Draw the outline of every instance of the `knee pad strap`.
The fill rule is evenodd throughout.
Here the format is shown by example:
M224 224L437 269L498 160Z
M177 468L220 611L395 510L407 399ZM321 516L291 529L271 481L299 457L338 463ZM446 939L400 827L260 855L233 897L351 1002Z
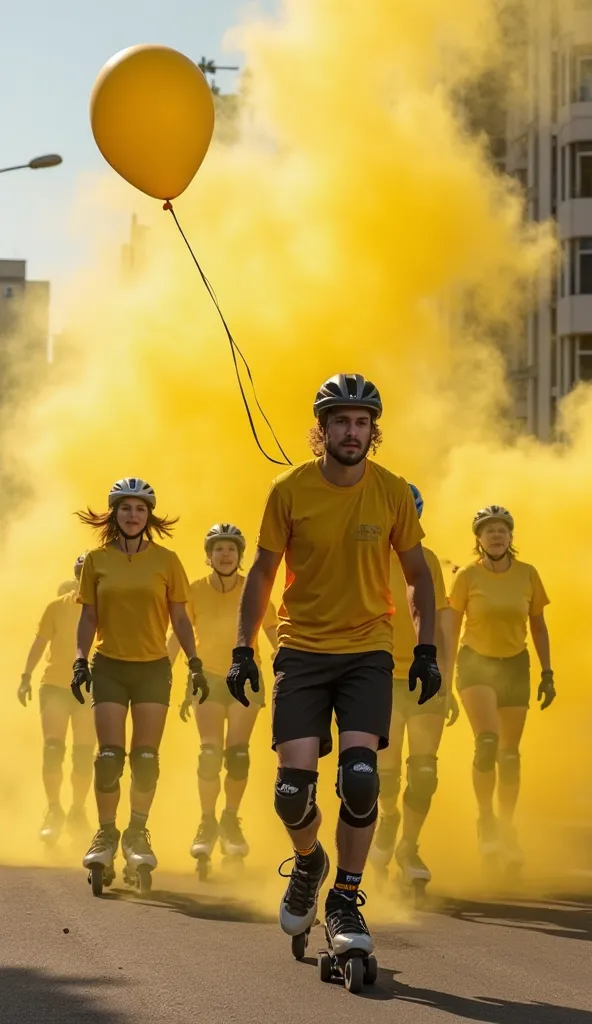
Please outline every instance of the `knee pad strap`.
M223 760L223 753L222 748L214 744L206 743L202 743L198 763L198 777L204 781L211 782L217 780L221 771Z
M427 814L430 808L431 802L438 785L437 766L437 757L433 755L412 755L407 760L407 785L403 799L409 808L419 814Z
M336 790L341 802L339 818L352 827L363 828L374 823L377 817L377 803L379 792L379 779L377 767L377 753L369 748L361 747L353 747L341 753L339 757Z
M249 743L243 743L230 746L224 753L224 762L227 774L230 779L237 781L244 781L248 776L250 764L249 747Z
M94 750L94 745L88 745L78 744L73 746L72 751L72 767L75 774L86 775L88 776L92 770Z
M158 752L155 748L147 746L133 748L130 753L130 765L132 776L132 782L135 788L140 792L150 792L155 789L160 773Z
M494 771L496 762L499 740L498 734L491 732L483 732L476 737L474 759L473 764L476 770L484 773Z
M498 771L499 781L503 784L511 786L520 784L520 751L516 748L505 749L500 750L498 754Z
M65 754L65 742L55 739L49 739L44 742L43 753L43 768L50 773L55 773L59 772L63 763Z
M119 783L125 764L125 750L121 747L113 745L106 745L100 747L95 758L95 783L97 791L107 793L114 792L118 789Z
M314 821L317 809L316 802L316 791L318 772L296 768L280 767L277 772L274 802L276 812L286 827L291 830L299 830L305 828Z

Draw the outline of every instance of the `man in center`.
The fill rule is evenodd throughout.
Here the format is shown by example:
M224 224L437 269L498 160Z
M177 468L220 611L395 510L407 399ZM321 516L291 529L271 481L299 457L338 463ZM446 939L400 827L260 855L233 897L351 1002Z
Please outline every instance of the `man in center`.
M258 674L252 646L264 616L281 559L286 558L286 578L278 630L279 649L274 664L273 745L279 760L274 806L294 845L294 863L280 909L280 925L291 936L304 934L315 921L319 892L329 870L329 858L317 838L321 816L316 800L318 758L330 753L332 715L334 710L340 737L336 791L341 803L337 831L337 872L326 901L325 922L335 953L356 949L372 953L372 939L359 908L365 899L358 891L376 823L378 794L377 751L388 745L392 700L392 606L389 585L391 547L397 552L408 587L409 603L418 638L409 675L411 690L421 681L421 703L436 695L441 683L434 644L435 606L433 581L421 547L423 533L408 483L367 458L376 451L382 438L377 423L383 408L377 388L359 374L338 374L322 384L314 403L315 426L310 433L315 459L281 474L272 485L264 511L254 563L246 579L239 612L238 636L227 686L238 700L246 704L245 685L258 690Z

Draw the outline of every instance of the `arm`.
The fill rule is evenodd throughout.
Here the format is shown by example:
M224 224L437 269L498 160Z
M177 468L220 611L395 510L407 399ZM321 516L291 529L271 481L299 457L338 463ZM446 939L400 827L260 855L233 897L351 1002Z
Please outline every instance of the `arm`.
M445 620L448 613L448 609L436 611L435 641L438 652L438 662L442 673L443 685L442 689L444 693L450 693L452 688L452 667L449 656L449 639L446 632L445 625Z
M179 644L189 661L197 656L195 638L193 628L187 612L185 603L177 602L169 602L169 611L173 632Z
M541 666L542 672L550 671L551 667L550 644L548 629L544 617L544 611L536 615L530 615L529 619L532 638Z
M179 640L174 630L170 635L167 642L167 653L172 666L174 665L181 648ZM169 612L170 614L170 607Z
M81 658L87 661L94 640L97 628L97 610L95 605L87 604L83 604L79 621L77 632L77 658Z
M406 582L410 614L416 630L418 644L424 644L433 645L435 633L435 597L433 579L423 553L421 543L408 550L397 552Z
M449 668L451 678L456 659L464 612L460 612L450 607L444 614L443 621L443 628L446 638L446 648Z
M254 562L247 576L241 598L239 613L237 637L237 647L251 647L260 627L268 605L276 575L283 556L283 552L279 553L258 547L255 556Z
M24 671L23 675L30 676L37 666L45 650L48 641L39 636L36 636L32 644L26 660Z

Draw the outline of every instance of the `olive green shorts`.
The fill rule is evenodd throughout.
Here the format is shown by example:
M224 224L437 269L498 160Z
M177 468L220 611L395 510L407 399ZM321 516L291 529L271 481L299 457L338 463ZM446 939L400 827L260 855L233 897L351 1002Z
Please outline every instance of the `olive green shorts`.
M149 662L129 662L106 657L99 653L95 653L91 666L92 686L92 706L102 703L116 703L126 707L141 703L155 703L169 707L172 678L171 664L168 657Z

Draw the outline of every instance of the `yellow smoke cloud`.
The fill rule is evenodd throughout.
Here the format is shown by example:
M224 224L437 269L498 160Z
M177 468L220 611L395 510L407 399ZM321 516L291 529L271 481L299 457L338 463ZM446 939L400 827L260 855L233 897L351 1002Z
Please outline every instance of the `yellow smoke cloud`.
M465 0L420 0L412 6L383 0L287 0L276 20L249 20L237 31L250 72L240 140L234 146L214 146L196 182L175 207L253 370L261 400L294 463L306 458L312 399L320 381L340 370L362 372L379 384L385 407L381 462L416 482L425 493L428 542L442 558L466 561L471 548L470 517L477 506L502 501L516 514L519 551L538 566L554 603L549 614L560 700L544 717L532 710L524 746L524 790L520 817L529 826L535 871L547 878L545 856L536 857L539 835L547 838L560 818L578 813L577 760L588 755L578 709L587 692L592 651L585 620L591 555L580 547L587 526L587 468L592 416L587 393L578 402L570 447L545 448L530 440L512 441L501 414L506 400L502 359L492 342L493 330L518 331L531 278L552 253L551 233L524 225L521 200L512 184L489 168L482 145L464 132L453 101L467 80L502 57L492 5ZM95 260L73 282L68 333L73 350L59 385L22 410L12 439L36 495L32 504L14 510L0 573L4 641L3 776L5 799L15 821L14 835L0 837L2 857L37 859L34 830L41 807L39 726L34 711L22 712L13 694L37 617L75 556L92 541L70 513L87 504L102 509L110 482L128 473L146 476L157 490L160 511L182 515L175 542L192 579L204 573L202 537L213 521L232 520L242 525L252 553L264 495L276 471L256 450L242 409L222 328L169 216L106 173L88 193L80 216L96 230ZM475 859L470 769L472 742L466 721L444 735L440 785L424 846L439 882L459 886ZM164 867L188 868L186 849L198 815L195 779L197 740L193 724L182 727L173 710L163 745L161 786L152 818L155 845ZM273 762L266 711L255 732L252 780L243 811L255 863L271 866L284 841L272 809ZM124 288L119 280L114 237L98 223L121 211L137 211L150 228L148 265L137 282ZM329 829L334 821L333 767L326 764L321 791Z

